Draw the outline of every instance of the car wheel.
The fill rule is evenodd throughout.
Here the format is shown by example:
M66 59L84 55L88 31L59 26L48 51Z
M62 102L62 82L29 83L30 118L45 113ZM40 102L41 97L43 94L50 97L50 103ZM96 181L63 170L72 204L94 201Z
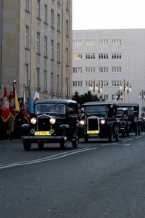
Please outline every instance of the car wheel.
M60 149L64 149L63 150L67 148L67 140L65 141L61 141L60 144ZM66 135L66 131L64 129L62 135L63 136L67 138Z
M30 142L23 140L23 146L25 151L29 151L31 147L31 142Z
M44 143L42 142L38 142L38 145L39 149L43 149L44 145Z
M141 135L141 127L139 127L138 130L138 134Z
M84 137L85 142L87 143L88 141L88 136L86 134Z
M109 135L109 139L108 137L110 143L114 142L113 141L113 135L112 131Z
M125 130L123 130L122 133L122 137L125 137Z
M76 139L72 141L72 144L73 148L77 148L78 146L78 144L79 140L77 136Z
M129 130L127 128L126 135L128 138L129 136Z
M115 135L115 137L116 141L119 141L119 133Z

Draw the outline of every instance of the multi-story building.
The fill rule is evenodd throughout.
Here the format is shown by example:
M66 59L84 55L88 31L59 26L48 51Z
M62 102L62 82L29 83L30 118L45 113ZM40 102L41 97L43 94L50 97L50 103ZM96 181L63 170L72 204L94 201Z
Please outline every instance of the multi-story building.
M104 99L107 100L130 102L135 102L140 104L140 108L145 105L145 29L115 29L111 30L74 30L73 33L73 94L77 91L80 95L86 93L91 90L93 94L97 94ZM139 95L141 96L139 99Z
M0 95L3 95L3 87L5 84L9 92L11 89L12 83L15 79L18 96L22 97L24 89L28 98L31 90L32 95L36 89L40 92L41 99L50 98L52 97L57 98L59 97L64 98L69 97L72 93L72 19L72 0L22 0L24 1L16 0L0 0Z

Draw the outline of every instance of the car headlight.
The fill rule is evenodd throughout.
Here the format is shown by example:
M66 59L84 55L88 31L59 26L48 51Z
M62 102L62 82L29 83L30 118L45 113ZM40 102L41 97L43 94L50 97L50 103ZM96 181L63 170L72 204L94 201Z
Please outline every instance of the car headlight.
M102 124L105 124L105 119L103 119L99 122Z
M57 121L56 120L55 118L51 118L50 121L51 124L53 124Z
M85 123L85 121L84 120L80 120L79 123L80 125L84 125Z
M33 118L32 117L30 121L31 123L32 124L36 124L36 118L34 117Z

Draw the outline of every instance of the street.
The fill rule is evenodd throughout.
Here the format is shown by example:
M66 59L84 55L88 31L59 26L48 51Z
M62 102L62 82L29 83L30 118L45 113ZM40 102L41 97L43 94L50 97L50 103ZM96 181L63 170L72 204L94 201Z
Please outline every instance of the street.
M24 151L21 140L3 141L0 142L0 196L1 200L0 207L0 216L3 218L15 218L19 217L24 218L87 218L124 218L128 217L133 218L144 218L145 210L145 133L143 132L140 137L132 134L128 137L120 138L119 142L110 143L106 140L91 139L87 144L81 138L78 149L73 149L70 144L66 150L60 150L57 144L46 145L43 150L39 150L37 145L33 145L31 151Z

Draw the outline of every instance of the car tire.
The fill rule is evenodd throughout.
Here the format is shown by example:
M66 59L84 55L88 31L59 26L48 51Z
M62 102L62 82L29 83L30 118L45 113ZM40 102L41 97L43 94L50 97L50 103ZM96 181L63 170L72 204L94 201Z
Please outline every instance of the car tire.
M73 142L72 140L72 146L73 148L77 148L78 146L78 144L79 140L77 136L76 138Z
M42 142L38 142L38 145L39 149L43 149L44 145L44 143Z
M23 140L23 146L25 151L29 151L31 147L31 142L30 142Z
M84 137L85 142L87 143L88 141L88 136L86 134Z
M114 142L113 141L113 135L112 131L109 135L109 139L108 137L110 143Z
M67 148L67 141L61 141L60 144L60 149L64 150L65 149ZM62 135L63 136L67 137L66 136L66 130L63 130Z

